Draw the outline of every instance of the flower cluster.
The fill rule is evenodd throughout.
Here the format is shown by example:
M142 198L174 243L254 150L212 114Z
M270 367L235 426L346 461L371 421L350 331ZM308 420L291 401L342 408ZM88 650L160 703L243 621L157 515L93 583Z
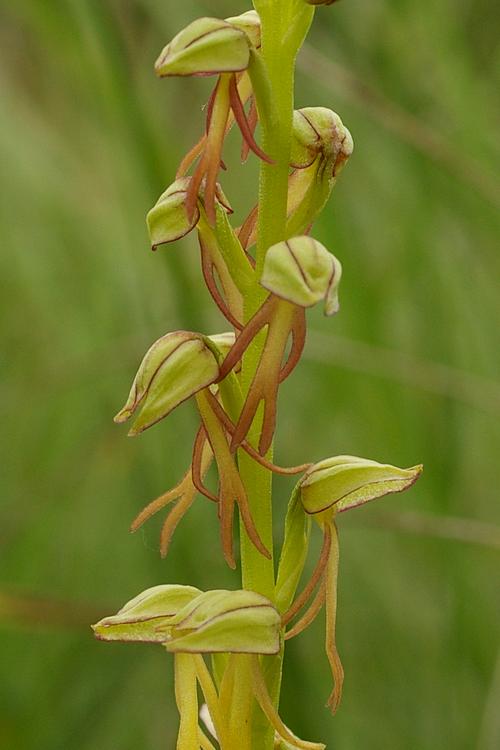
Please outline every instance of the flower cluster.
M232 208L218 181L226 135L235 124L243 136L242 160L252 152L268 166L274 161L256 141L256 127L273 128L274 107L261 46L261 21L255 10L224 20L204 17L190 24L163 49L154 67L158 76L215 76L217 80L207 103L204 134L182 160L173 183L164 191L146 217L153 251L196 231L199 243L201 274L230 331L214 335L185 331L169 332L152 344L141 362L125 404L114 419L118 424L134 418L128 435L136 436L155 425L186 400L194 401L200 420L193 442L191 464L178 484L145 507L131 525L133 532L158 511L171 506L161 530L160 551L166 556L175 528L199 494L213 503L217 512L223 556L232 569L237 563L233 542L235 514L241 519L241 531L263 558L272 561L273 552L258 529L241 472L241 460L246 456L272 473L302 475L291 495L273 599L247 589L202 591L191 586L167 584L148 589L127 603L117 614L103 619L93 627L99 640L156 643L175 656L176 703L181 714L177 750L211 749L215 740L222 750L248 749L255 703L275 732L275 747L318 750L325 745L298 739L279 717L262 658L283 653L284 641L301 633L324 606L326 612L325 647L335 683L327 704L334 713L341 699L343 672L335 641L338 553L336 515L375 498L407 489L419 477L421 466L405 469L350 456L339 456L316 463L284 468L275 464L270 453L276 428L279 387L299 363L306 337L306 310L321 302L326 317L338 313L342 263L310 233L353 149L352 137L336 113L324 107L308 107L293 112L288 173L287 201L283 205L284 236L268 248L259 267L253 250L258 238L260 205L255 206L237 229L231 223ZM296 597L308 552L312 518L322 530L323 541L319 559L308 582ZM199 723L198 685L206 702L208 735ZM252 348L258 352L250 378L241 371L245 356ZM303 2L299 16L305 24L314 11ZM213 463L219 480L215 487L207 475ZM259 302L249 314L246 301L250 295ZM307 1L311 5L330 5L335 0ZM211 671L204 659L211 655Z

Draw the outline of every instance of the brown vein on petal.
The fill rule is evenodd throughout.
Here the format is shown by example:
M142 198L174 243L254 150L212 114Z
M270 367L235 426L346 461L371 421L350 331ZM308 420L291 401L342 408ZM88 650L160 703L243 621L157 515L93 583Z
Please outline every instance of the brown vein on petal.
M297 267L306 287L309 291L313 293L312 289L305 273L294 252L289 241L286 239L285 243L290 254Z

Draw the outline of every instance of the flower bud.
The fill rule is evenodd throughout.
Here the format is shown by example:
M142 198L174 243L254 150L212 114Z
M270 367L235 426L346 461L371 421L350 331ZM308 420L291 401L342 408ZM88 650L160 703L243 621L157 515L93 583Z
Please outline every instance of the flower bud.
M339 310L338 289L341 276L341 264L322 244L311 237L304 235L280 242L269 248L266 255L260 284L276 295L304 308L310 307L321 300L325 301L325 315L332 315Z
M218 377L219 369L216 357L201 334L182 331L167 334L155 342L146 353L135 378L126 404L114 418L117 423L125 422L141 406L141 411L129 432L130 436L136 435L153 425L169 414L174 408L191 396L214 382Z
M337 175L353 151L353 141L350 132L343 124L338 114L325 107L309 107L294 111L293 122L293 134L291 158L291 165L301 169L311 165L320 153L323 161L331 163L331 170L333 175Z
M248 67L250 54L250 41L245 32L228 22L218 19L205 17L196 20L175 36L173 40L164 48L155 64L155 71L160 77L169 76L206 76L226 72L235 72L244 70Z
M92 627L97 638L107 641L154 642L161 642L165 640L165 631L159 632L158 627L167 625L170 619L188 603L202 593L199 589L189 586L168 584L155 586L144 591L124 605L116 615L105 617Z
M362 505L371 500L408 489L419 477L423 469L422 464L406 469L353 456L335 456L315 464L308 470L299 484L302 504L307 514L319 514L331 509L341 512Z
M183 177L178 179L166 189L152 209L147 213L147 224L153 251L160 245L178 240L195 228L200 218L199 206L197 204L190 220L186 206L187 195L191 177ZM216 189L216 200L228 213L232 210L218 183Z
M226 18L225 21L235 27L245 32L250 40L253 47L258 48L261 46L261 24L259 15L255 10L251 10L237 16Z
M280 647L280 615L271 602L266 598L252 591L240 590L235 591L213 590L202 594L187 604L168 624L168 635L164 644L169 652L209 653L240 653L277 654Z

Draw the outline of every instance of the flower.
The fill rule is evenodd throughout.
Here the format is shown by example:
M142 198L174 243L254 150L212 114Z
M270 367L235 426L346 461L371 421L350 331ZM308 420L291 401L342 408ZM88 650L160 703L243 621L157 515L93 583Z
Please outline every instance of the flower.
M325 648L335 682L327 704L334 713L340 703L344 673L337 649L335 631L336 627L337 583L339 555L338 536L335 521L336 514L392 493L404 491L413 485L422 472L422 466L418 465L405 469L367 459L346 455L326 459L309 467L294 489L287 514L285 539L278 571L277 596L280 607L286 608L281 622L285 627L294 619L318 588L310 605L297 622L285 633L285 639L292 638L302 632L313 620L324 604L326 611L326 627ZM309 538L310 518L314 518L323 530L323 544L318 561L307 584L291 605L290 604L304 566Z

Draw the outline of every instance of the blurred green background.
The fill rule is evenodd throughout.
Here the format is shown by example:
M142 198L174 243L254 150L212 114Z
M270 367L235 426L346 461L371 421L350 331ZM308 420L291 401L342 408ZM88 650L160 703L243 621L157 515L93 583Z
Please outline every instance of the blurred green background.
M338 641L346 672L344 702L333 720L324 708L330 678L322 647L322 621L289 645L281 714L301 736L326 740L331 750L493 750L500 747L500 669L498 617L500 399L499 292L499 80L498 5L492 0L385 0L346 0L331 8L320 8L297 72L297 106L320 104L336 109L353 133L356 149L315 232L344 263L341 314L326 322L316 309L309 314L310 336L302 366L287 382L281 395L277 459L288 464L348 452L402 465L424 462L425 474L414 490L342 517ZM159 648L95 643L88 625L148 586L162 582L188 582L201 587L237 587L238 579L222 563L213 506L199 499L178 530L166 562L158 554L159 517L131 538L126 529L139 508L179 479L188 463L196 419L190 404L137 440L131 440L110 420L124 400L141 355L157 336L180 327L215 332L223 326L202 285L194 236L151 255L143 216L173 176L178 161L202 131L202 106L211 90L209 81L156 80L151 67L161 48L182 26L199 15L231 16L248 8L240 2L151 0L0 0L0 108L2 329L2 500L0 508L0 746L9 750L125 750L173 748L177 725L170 660ZM226 155L232 167L222 180L240 219L251 204L257 173L255 157L243 171L238 162L238 138L232 133ZM277 541L291 482L276 481Z

